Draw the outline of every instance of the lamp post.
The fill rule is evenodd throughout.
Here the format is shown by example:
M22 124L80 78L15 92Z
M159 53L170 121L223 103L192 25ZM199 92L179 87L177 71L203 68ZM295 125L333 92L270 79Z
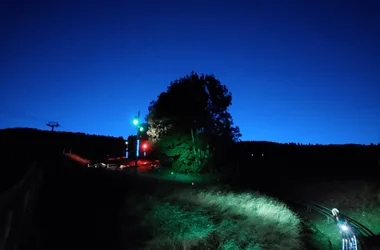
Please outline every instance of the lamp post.
M139 122L140 116L140 112L139 110L137 117L136 115L133 121L134 126L135 125L137 129L136 138L136 154L135 163L135 167L138 167L139 149L140 149L139 132L141 132L145 129L141 126L140 125L140 120Z

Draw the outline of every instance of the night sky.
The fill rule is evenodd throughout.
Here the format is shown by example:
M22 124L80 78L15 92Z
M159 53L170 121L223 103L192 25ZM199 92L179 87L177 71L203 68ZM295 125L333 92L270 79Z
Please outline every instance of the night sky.
M236 125L240 127L244 140L263 140L268 141L330 144L351 143L380 143L380 1L291 0L203 1L91 1L71 0L28 1L6 0L0 2L0 128L15 127L30 127L46 129L46 121L58 121L62 126L58 130L127 137L136 132L131 121L138 110L145 117L149 103L165 90L170 82L192 72L213 74L227 86L233 95L233 104L230 109Z

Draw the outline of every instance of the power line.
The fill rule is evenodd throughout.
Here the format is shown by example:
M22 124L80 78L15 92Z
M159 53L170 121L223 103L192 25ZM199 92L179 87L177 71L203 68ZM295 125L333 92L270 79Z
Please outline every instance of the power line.
M29 115L24 113L7 111L1 110L0 112L0 116L3 116L15 118L29 120L31 120L39 122L44 122L44 123L48 120ZM46 123L47 126L51 127L51 130L54 131L54 128L62 126L57 122L53 122L51 121Z
M48 119L43 119L33 116L27 115L29 114L25 114L18 112L9 112L2 110L1 112L0 110L0 115L13 118L16 118L30 120L42 122L44 122Z

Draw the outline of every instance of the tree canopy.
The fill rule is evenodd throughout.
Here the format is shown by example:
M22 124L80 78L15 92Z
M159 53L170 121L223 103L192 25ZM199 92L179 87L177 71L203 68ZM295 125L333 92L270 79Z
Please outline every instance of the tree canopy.
M228 91L227 87L212 75L199 75L192 71L189 75L171 82L166 91L161 93L156 100L151 102L149 108L149 113L146 119L149 125L148 134L152 142L157 143L162 153L174 160L173 169L180 172L198 172L211 164L216 152L221 145L237 141L241 135L238 127L234 125L232 117L228 110L229 107L232 103L232 94Z

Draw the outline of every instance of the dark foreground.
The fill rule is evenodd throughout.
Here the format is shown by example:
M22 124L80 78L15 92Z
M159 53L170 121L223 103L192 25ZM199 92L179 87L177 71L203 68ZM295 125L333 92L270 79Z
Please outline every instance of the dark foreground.
M35 249L54 249L58 250L69 249L124 249L141 249L146 241L149 240L149 230L141 225L141 218L128 212L134 207L128 207L127 202L128 197L142 196L148 193L153 193L159 185L162 189L162 181L151 179L141 178L121 172L84 167L66 158L62 158L53 163L61 170L53 172L44 184L38 207L42 208L37 212L37 217L40 238L39 242L34 242ZM176 183L166 183L169 189ZM28 249L32 249L30 244Z
M41 238L38 248L44 249L126 249L127 242L123 241L122 223L126 218L123 212L125 200L127 193L133 191L128 189L128 185L121 180L116 178L118 176L109 177L114 173L98 169L86 169L68 160L58 163L63 170L60 177L54 175L45 182L39 205L40 209L38 213L40 224L39 226Z
M45 176L41 194L37 202L34 221L35 226L28 240L20 249L34 249L38 250L47 249L63 249L142 249L147 241L152 237L150 228L144 228L141 222L144 211L131 213L139 204L131 203L135 207L128 207L126 200L146 195L160 189L165 194L165 188L175 189L187 184L177 183L128 175L121 172L109 171L101 169L87 168L76 163L64 157L59 158L44 162ZM294 198L292 199L305 198L314 199L309 190L302 191L297 188L301 182L291 181L283 179L282 181L257 183L255 189L283 199ZM323 192L322 197L327 195Z

